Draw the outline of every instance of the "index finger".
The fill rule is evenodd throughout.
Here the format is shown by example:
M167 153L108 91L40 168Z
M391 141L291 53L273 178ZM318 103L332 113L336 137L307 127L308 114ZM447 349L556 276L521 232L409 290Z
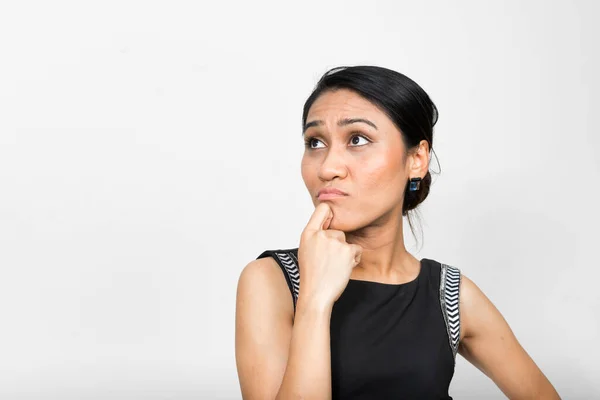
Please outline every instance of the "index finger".
M318 204L310 218L306 226L305 230L311 230L315 231L328 229L330 221L333 217L333 213L328 203L323 202Z

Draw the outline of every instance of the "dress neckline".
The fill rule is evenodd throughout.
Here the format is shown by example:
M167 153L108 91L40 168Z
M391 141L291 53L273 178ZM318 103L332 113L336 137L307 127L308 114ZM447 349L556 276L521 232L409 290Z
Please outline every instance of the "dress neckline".
M389 283L374 281L363 280L357 279L349 279L349 284L350 282L358 284L378 286L387 287L399 287L408 286L412 284L416 284L420 278L423 273L424 267L424 260L426 259L421 259L419 263L420 263L420 268L417 277L410 281L402 283Z

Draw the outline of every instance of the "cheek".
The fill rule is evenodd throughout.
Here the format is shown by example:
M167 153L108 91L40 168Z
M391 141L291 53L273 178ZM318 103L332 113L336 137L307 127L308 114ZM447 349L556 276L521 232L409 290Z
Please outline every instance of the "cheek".
M380 199L383 197L395 197L402 192L402 181L403 171L400 162L395 154L382 154L380 156L370 159L368 163L362 164L369 168L363 168L359 173L361 184L365 195L369 196L374 196Z
M305 157L303 157L301 161L301 172L303 179L307 179L305 178L308 177L310 169L310 166Z
M301 163L301 175L306 187L310 189L315 182L317 178L317 173L316 166L310 160L303 156Z

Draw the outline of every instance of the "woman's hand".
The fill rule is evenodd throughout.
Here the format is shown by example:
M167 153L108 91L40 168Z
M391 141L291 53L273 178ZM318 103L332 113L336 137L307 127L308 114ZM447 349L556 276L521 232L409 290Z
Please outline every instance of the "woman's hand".
M333 213L328 203L319 203L315 209L308 223L302 233L298 253L301 281L299 295L299 299L309 299L317 301L324 305L332 305L341 295L347 285L354 267L359 264L363 248L355 244L347 244L344 231L328 229L333 217Z

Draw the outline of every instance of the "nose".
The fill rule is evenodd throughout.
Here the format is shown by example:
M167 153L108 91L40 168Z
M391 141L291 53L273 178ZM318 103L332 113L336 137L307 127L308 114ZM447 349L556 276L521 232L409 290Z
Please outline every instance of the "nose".
M347 167L344 155L342 152L344 150L338 150L332 147L330 147L319 169L319 178L324 181L330 181L337 177L337 178L342 179L346 177L347 173Z

